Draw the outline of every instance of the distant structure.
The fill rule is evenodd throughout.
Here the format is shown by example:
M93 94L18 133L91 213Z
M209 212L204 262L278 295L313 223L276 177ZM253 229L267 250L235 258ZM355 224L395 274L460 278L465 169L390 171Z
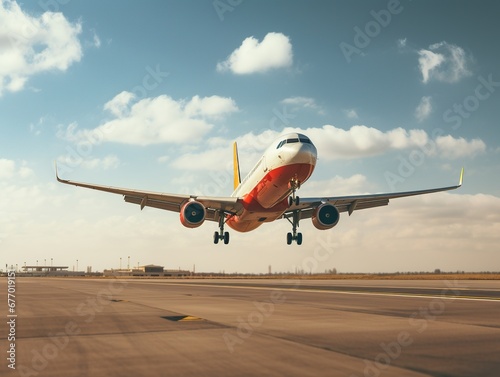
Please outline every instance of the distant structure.
M104 276L115 276L148 277L173 277L190 276L191 272L187 270L175 269L166 269L162 266L150 264L149 265L139 266L136 268L120 269L116 269L104 270Z
M69 271L67 266L52 266L38 265L34 266L26 265L22 266L23 274L30 276L84 276L86 272L82 271Z

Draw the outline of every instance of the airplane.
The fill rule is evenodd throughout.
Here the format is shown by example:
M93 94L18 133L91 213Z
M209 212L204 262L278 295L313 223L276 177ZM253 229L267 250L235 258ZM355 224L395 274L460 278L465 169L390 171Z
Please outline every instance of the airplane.
M349 217L354 211L388 205L390 199L412 196L457 189L462 186L464 171L462 167L458 185L424 190L376 194L307 198L300 198L295 193L311 176L315 168L317 160L317 148L306 135L299 133L290 133L282 136L268 147L263 155L246 177L241 181L237 143L233 143L234 191L230 197L217 197L162 193L97 185L61 179L58 175L56 166L56 180L61 183L122 195L127 203L139 204L141 211L146 206L180 213L180 223L188 228L197 228L207 220L217 222L220 230L214 232L213 241L217 245L221 240L225 244L229 244L229 232L225 231L225 224L237 232L248 232L254 230L264 223L286 218L292 226L292 231L287 233L286 241L289 246L294 241L300 246L303 240L302 233L297 231L300 220L311 218L313 224L319 231L334 228L338 224L341 212L348 212Z

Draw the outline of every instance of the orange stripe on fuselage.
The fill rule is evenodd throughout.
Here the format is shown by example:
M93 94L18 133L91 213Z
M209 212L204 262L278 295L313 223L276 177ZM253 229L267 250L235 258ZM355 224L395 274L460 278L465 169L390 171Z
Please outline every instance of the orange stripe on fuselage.
M314 169L314 165L306 163L299 163L279 167L269 171L255 187L247 194L243 198L244 211L241 215L232 217L227 220L226 224L236 231L247 232L255 229L260 226L263 222L269 222L279 218L288 207L288 197L291 192L289 185L290 179L296 179L302 184L310 177Z

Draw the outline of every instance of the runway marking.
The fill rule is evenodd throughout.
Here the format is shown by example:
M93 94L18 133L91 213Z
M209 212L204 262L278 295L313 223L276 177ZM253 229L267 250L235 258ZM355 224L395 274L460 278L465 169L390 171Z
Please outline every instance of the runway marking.
M323 293L338 294L359 295L382 296L398 297L417 298L435 298L449 300L475 301L488 302L500 302L500 298L490 297L461 296L453 295L442 295L406 293L377 292L361 291L348 291L336 290L301 288L266 287L244 286L219 285L217 284L195 284L189 283L183 284L166 282L160 282L164 285L180 286L184 287L188 286L199 287L211 287L224 288L241 289L264 290L284 290L292 292ZM149 284L158 284L159 282L152 282L136 281L136 283ZM444 286L443 290L450 290L450 288L445 288Z
M187 315L179 315L175 316L165 316L161 318L176 322L185 321L203 321L203 319L198 317Z

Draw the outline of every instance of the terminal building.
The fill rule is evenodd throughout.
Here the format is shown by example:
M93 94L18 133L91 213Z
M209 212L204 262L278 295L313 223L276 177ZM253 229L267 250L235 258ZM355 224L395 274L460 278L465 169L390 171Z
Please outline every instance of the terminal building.
M162 266L150 264L149 265L139 266L136 268L120 269L116 269L104 270L104 276L117 276L146 277L176 277L189 276L191 275L191 271L176 269L166 269Z
M69 271L67 266L48 266L40 265L32 266L26 265L22 266L23 274L29 276L85 276L85 271Z

